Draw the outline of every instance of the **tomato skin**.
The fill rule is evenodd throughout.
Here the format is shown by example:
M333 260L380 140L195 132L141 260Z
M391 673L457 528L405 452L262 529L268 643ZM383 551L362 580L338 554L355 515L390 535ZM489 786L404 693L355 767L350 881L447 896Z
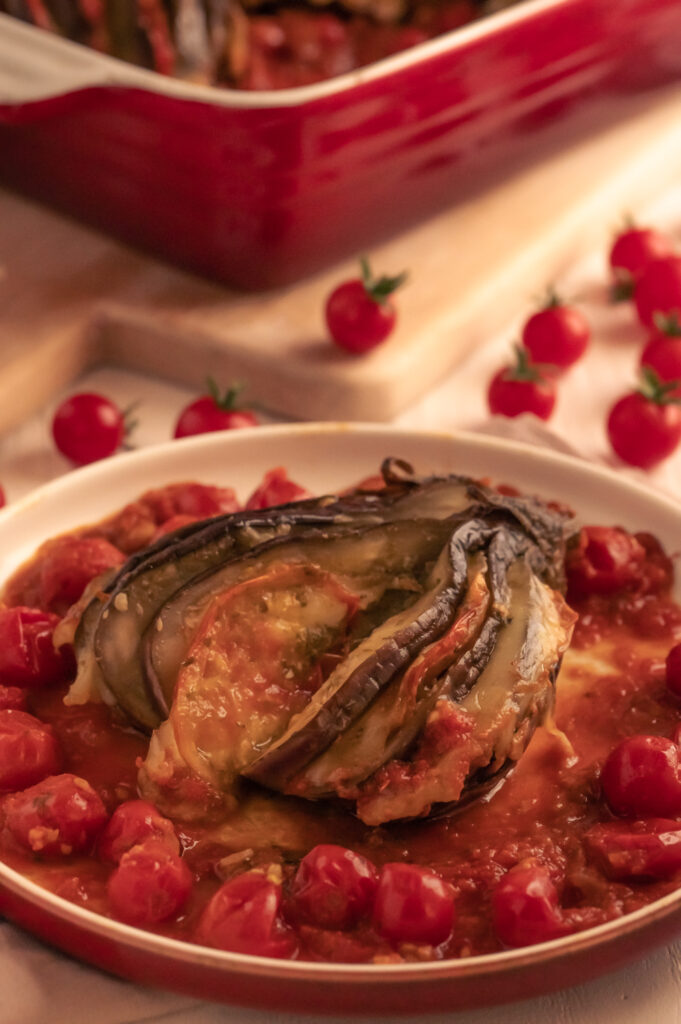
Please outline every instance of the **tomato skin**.
M33 688L60 683L68 676L73 664L72 653L68 647L55 650L53 644L53 632L59 621L58 616L41 610L19 606L11 608L0 608L0 681L3 685Z
M305 920L322 928L342 930L351 927L371 909L377 886L377 870L371 862L349 849L331 844L320 844L312 849L300 862L291 889L296 914L300 914Z
M151 839L167 847L171 851L179 855L180 845L173 822L160 814L153 804L145 800L138 799L126 801L116 808L99 837L97 845L98 854L101 860L117 864L130 849Z
M610 822L593 826L584 836L584 843L587 853L601 868L609 879L616 881L639 878L646 879L669 879L681 870L681 823L674 820L652 818L641 821L627 822Z
M556 888L547 869L537 864L521 864L510 870L496 886L492 898L493 925L498 938L507 947L515 948L552 940L569 933L570 929L562 916Z
M652 735L634 735L624 740L612 750L605 762L601 774L601 784L603 795L609 807L616 815L633 818L658 817L668 818L681 813L681 775L679 771L679 749L671 739Z
M653 370L662 382L681 381L681 337L656 333L652 335L641 353L640 364L642 368L647 367ZM681 384L670 392L673 396L681 397Z
M673 255L673 245L670 239L655 229L640 227L632 227L620 233L614 240L610 250L608 261L616 280L626 283L637 280L651 261Z
M438 946L452 934L455 921L455 898L453 888L433 871L427 868L405 863L390 863L384 865L380 873L374 906L373 917L374 926L381 936L394 944L406 942Z
M646 565L646 550L636 537L624 530L616 527L586 526L581 529L577 544L569 549L566 560L566 568L568 584L568 600L595 594L612 594L635 587L642 582L642 575Z
M27 789L10 797L4 805L5 825L18 843L34 853L45 857L64 856L89 849L109 818L106 809L97 793L87 781L68 772L48 777Z
M579 309L558 303L550 305L531 316L525 324L522 335L522 343L529 353L533 363L550 365L561 372L570 367L582 357L588 346L590 338L590 328L588 322Z
M681 314L681 257L673 255L652 260L646 265L635 286L634 298L639 319L644 326L652 328L656 312L668 316L676 312Z
M151 838L131 848L123 854L117 867L112 873L107 883L107 893L113 914L121 920L134 925L150 925L169 919L180 912L190 896L193 886L193 875L178 853L170 849L166 843Z
M325 319L330 336L337 346L352 354L358 355L369 351L386 340L393 330L396 322L397 316L395 308L389 300L378 302L368 292L362 279L358 278L342 283L332 291L327 300L325 308Z
M677 644L668 651L665 663L665 680L668 691L678 698L681 698L681 644Z
M13 792L24 789L59 771L62 764L62 755L59 743L52 728L26 712L9 708L0 711L0 791Z
M278 958L290 958L296 953L297 945L294 933L286 924L281 916L282 888L278 881L258 871L248 871L225 882L208 903L200 919L195 937L197 942L216 948L240 953Z
M49 542L41 550L40 595L41 607L60 613L64 612L81 597L86 587L93 579L109 569L120 566L125 560L124 554L107 540L100 537L61 537Z
M658 404L635 391L619 399L611 409L607 421L607 432L613 450L625 462L643 469L651 469L673 453L681 440L681 406L674 404Z
M285 467L276 467L266 473L262 481L254 491L246 502L245 509L250 510L259 510L308 498L312 496L308 490L289 479Z
M177 514L172 516L158 527L151 538L151 543L154 543L161 538L187 525L200 521L197 516L185 514Z
M514 418L525 413L531 413L543 420L549 420L555 406L556 398L555 384L545 377L535 380L513 379L511 368L500 369L493 377L489 385L487 398L489 410L493 414Z
M27 710L27 695L25 689L14 686L7 686L0 684L0 709L4 710L6 709L19 710L23 711Z
M246 409L221 409L212 395L203 395L187 405L181 412L176 422L173 435L176 439L225 430L239 429L258 425L258 420L254 413Z
M123 442L125 434L124 416L115 404L106 397L96 393L86 392L69 396L56 410L52 424L53 439L59 451L77 465L87 464L114 454Z

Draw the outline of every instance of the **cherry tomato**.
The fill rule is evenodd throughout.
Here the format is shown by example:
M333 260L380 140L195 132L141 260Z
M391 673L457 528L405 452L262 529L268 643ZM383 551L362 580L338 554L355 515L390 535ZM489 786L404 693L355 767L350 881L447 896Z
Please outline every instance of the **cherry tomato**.
M669 817L681 813L681 775L679 769L679 749L672 740L661 736L635 735L624 740L612 750L605 762L601 775L601 783L603 794L610 808L615 814L625 817L643 818L652 816Z
M151 543L160 527L175 516L186 516L196 520L239 510L240 506L234 490L228 487L219 487L191 482L184 482L145 492L140 498L124 507L107 525L107 535L120 549L129 554Z
M515 366L508 366L498 371L491 380L488 390L488 405L491 413L512 418L530 412L545 421L550 417L554 409L556 398L556 390L554 381L543 375L538 368L530 364L523 349L519 347L516 351L517 357Z
M671 397L681 397L681 326L676 318L661 321L662 329L654 332L649 339L641 354L640 363L642 369L648 368L654 372L659 380L665 383L673 382L677 385L668 392Z
M643 469L651 469L673 453L681 440L681 407L671 394L673 387L659 382L654 372L646 368L641 390L627 394L616 402L610 410L607 421L607 433L613 450L623 461Z
M0 682L4 685L33 688L59 683L67 677L73 666L72 649L64 647L56 651L53 644L53 632L59 621L59 617L43 610L21 607L0 608Z
M681 698L681 644L678 644L671 648L667 655L665 665L665 679L668 690L677 697Z
M42 856L63 856L87 850L106 823L108 816L102 800L87 781L72 774L67 773L48 777L27 789L10 797L4 806L5 824L17 842L31 851Z
M189 515L199 518L206 518L220 514L238 511L240 507L233 489L228 487L220 487L192 482L172 484L145 493L139 501L150 511L157 525L166 522L172 515Z
M633 587L640 583L646 562L646 549L635 536L618 527L586 526L581 529L577 544L569 549L566 560L569 599L587 596L591 594L610 594Z
M19 687L13 686L7 686L0 684L0 709L27 710L27 695L25 690Z
M565 304L552 292L547 305L528 319L523 329L522 342L533 363L554 366L557 372L561 372L571 366L582 357L589 343L590 329L588 322L579 309Z
M373 922L379 934L394 944L407 942L437 946L451 936L455 921L455 898L453 888L433 871L427 868L405 863L390 863L384 865L380 873L373 911Z
M493 924L498 938L507 947L518 947L553 940L566 934L571 930L563 918L559 903L558 893L547 869L537 864L521 864L510 870L497 885L492 895Z
M632 823L612 822L593 826L584 836L584 845L588 855L596 862L610 879L617 881L632 878L650 878L667 879L681 871L681 823L673 820L650 818Z
M118 864L122 856L132 848L150 839L163 844L174 853L180 854L180 844L172 821L161 815L154 805L145 800L137 799L124 802L116 808L99 838L97 848L100 859Z
M628 297L632 295L635 283L652 260L672 255L674 250L671 240L655 229L633 226L628 227L615 237L609 253L609 265L615 280L618 297Z
M386 339L394 329L397 317L396 310L389 297L406 281L406 273L391 277L374 278L367 260L361 260L361 277L344 282L335 288L328 297L325 308L325 319L330 336L339 347L353 354L362 354L374 348Z
M311 492L288 478L286 470L282 467L277 467L267 472L262 481L248 499L245 506L246 510L257 510L269 508L278 505L311 497Z
M634 298L639 319L647 327L653 327L656 313L669 316L675 313L681 315L681 256L668 256L650 261L644 269L635 286Z
M60 537L48 542L41 550L40 591L41 607L62 614L81 597L87 585L95 578L107 570L121 565L125 560L124 554L105 539L100 537Z
M181 857L164 843L154 839L146 839L143 843L134 846L122 855L120 862L109 878L107 885L107 893L112 912L118 918L128 923L138 925L151 925L177 915L184 906L192 891L193 881L191 872Z
M100 394L84 392L70 396L58 407L52 422L53 439L59 451L77 465L84 465L112 455L118 450L124 439L126 431L124 415L114 403Z
M373 864L362 856L346 848L330 844L323 844L315 847L301 860L292 885L292 893L295 909L304 919L320 927L330 929L344 929L352 926L371 909L377 885L377 873Z
M237 408L235 403L240 388L232 387L222 396L214 380L210 377L207 382L210 393L201 396L187 405L181 412L176 422L174 433L176 439L212 432L258 426L258 419L251 410Z
M202 944L229 951L279 958L289 958L295 953L297 946L294 934L281 917L282 888L279 880L282 874L276 866L266 874L258 871L249 871L225 882L208 903L200 919L195 940Z
M179 514L172 516L158 527L152 536L151 541L153 543L170 533L172 533L184 526L192 524L199 521L199 517L186 514Z
M11 792L26 788L59 771L61 767L62 758L59 743L51 727L43 723L33 716L21 710L4 709L0 711L0 791Z

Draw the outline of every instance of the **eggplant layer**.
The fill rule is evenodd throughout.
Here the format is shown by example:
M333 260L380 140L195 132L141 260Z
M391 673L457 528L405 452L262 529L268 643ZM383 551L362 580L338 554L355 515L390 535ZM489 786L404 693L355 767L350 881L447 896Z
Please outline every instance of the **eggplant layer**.
M520 756L535 729L552 707L556 674L571 634L572 617L560 594L567 518L534 499L509 497L460 476L417 478L395 460L385 461L383 490L320 498L257 512L224 515L184 528L130 559L86 607L75 637L80 669L70 700L92 699L94 690L125 713L133 724L153 734L140 777L141 792L175 817L206 821L229 812L246 780L304 799L350 800L361 819L372 824L452 810L496 783Z

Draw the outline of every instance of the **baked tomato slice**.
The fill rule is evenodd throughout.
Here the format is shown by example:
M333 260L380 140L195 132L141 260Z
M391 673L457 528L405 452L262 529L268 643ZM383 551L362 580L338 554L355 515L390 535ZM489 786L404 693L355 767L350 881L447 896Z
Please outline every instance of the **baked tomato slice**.
M277 564L258 576L238 583L217 597L208 608L180 670L169 718L155 733L140 777L144 794L166 806L186 803L186 812L191 818L203 813L212 796L223 794L227 799L239 773L273 740L282 734L292 717L303 709L334 663L332 653L342 649L349 625L359 602L333 575L312 564ZM198 781L207 787L198 808L192 808Z

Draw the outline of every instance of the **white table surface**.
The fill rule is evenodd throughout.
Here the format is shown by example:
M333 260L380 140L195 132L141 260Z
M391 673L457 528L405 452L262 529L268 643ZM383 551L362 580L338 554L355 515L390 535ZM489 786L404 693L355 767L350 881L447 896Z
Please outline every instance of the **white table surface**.
M614 210L604 215L602 252L593 254L556 285L582 306L592 322L594 337L588 356L561 382L558 406L551 422L551 434L509 421L491 423L486 415L485 386L492 372L506 359L525 313L548 282L528 281L526 294L518 297L518 309L509 310L508 331L475 352L443 383L394 422L401 427L432 429L485 429L531 437L539 443L567 444L585 457L612 463L603 426L611 402L634 383L639 350L645 337L628 306L610 307L606 300L605 253L611 233L624 211ZM133 1024L137 1022L212 1024L226 1020L239 1024L292 1023L310 1018L226 1007L150 990L113 979L92 968L82 966L40 944L8 924L0 922L0 1021L5 1024ZM628 1024L681 1022L681 940L622 971L546 997L490 1009L430 1017L433 1024L446 1020L456 1024L548 1024ZM135 444L139 447L169 440L177 412L192 395L186 390L156 380L104 368L78 382L78 390L99 390L124 405L140 400ZM49 428L53 409L49 408L0 442L0 480L10 501L71 468L52 447ZM647 211L635 211L640 220L649 220L672 232L681 243L681 186ZM651 487L661 488L681 500L681 450L648 477Z

